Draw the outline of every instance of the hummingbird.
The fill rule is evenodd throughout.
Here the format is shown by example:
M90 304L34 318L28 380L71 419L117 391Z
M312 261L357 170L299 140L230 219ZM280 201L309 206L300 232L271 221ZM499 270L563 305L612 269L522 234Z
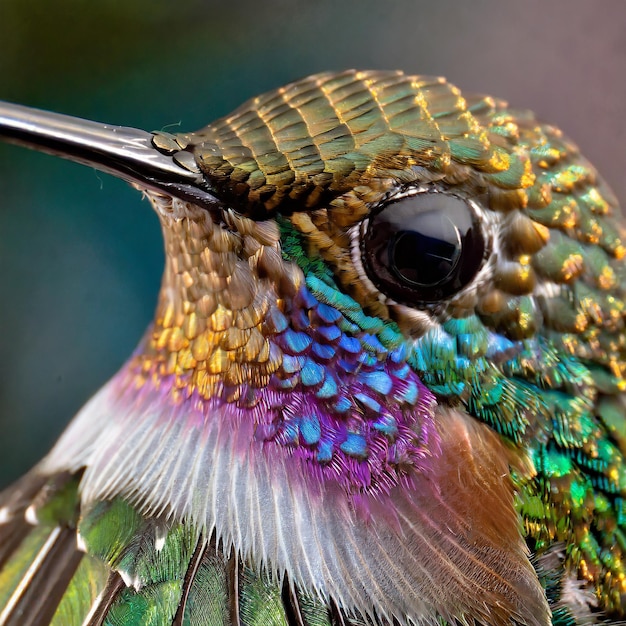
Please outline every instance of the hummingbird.
M346 71L317 74L260 96L197 132L175 133L112 126L6 103L0 104L0 135L6 140L78 161L125 179L145 195L161 223L165 249L165 268L154 320L122 369L79 412L46 457L0 497L0 625L379 626L575 626L622 622L626 614L626 334L626 234L615 196L574 144L557 129L492 97L464 93L443 79L394 71Z

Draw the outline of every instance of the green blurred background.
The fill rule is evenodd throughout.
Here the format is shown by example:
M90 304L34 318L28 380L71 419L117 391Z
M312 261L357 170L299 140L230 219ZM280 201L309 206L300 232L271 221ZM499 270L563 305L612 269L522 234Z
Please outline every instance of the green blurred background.
M408 72L444 75L464 89L500 96L562 127L610 182L622 202L626 201L625 153L626 123L626 4L621 0L527 0L523 3L496 0L450 1L317 0L308 2L116 0L0 0L0 98L107 122L156 130L170 125L191 131L226 113L249 97L315 71L353 67L402 69ZM140 195L119 181L84 167L15 147L0 145L0 487L24 472L42 456L84 401L115 372L139 339L152 314L162 266L161 240L156 219Z

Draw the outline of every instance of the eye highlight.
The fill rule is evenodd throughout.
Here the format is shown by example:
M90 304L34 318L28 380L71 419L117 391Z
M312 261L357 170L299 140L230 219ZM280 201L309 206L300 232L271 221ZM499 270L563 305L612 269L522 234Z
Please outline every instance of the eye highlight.
M411 304L430 303L452 296L469 283L481 267L485 251L485 240L476 212L470 202L459 196L443 192L423 192L390 202L371 216L367 224L361 247L364 267L370 279L382 292L398 301Z

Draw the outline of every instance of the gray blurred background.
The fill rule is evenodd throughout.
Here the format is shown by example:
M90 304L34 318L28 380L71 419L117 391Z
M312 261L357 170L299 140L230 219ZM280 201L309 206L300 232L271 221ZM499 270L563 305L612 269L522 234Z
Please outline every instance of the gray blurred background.
M146 0L85 2L81 0L0 0L0 98L107 122L154 130L170 126L191 131L226 113L251 96L313 72L351 67L401 69L407 72L444 75L465 90L485 92L535 110L541 118L563 127L610 182L623 204L626 200L626 35L626 3L622 0L567 0L508 2L499 0L447 1L320 0L307 2L268 1ZM135 345L151 317L162 269L161 241L156 218L138 193L119 181L84 167L15 147L0 145L0 487L19 476L44 454L79 407L115 372Z

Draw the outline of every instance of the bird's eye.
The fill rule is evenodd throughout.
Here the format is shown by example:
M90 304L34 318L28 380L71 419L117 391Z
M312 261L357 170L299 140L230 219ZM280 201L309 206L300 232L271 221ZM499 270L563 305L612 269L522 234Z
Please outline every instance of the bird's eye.
M392 201L370 217L362 243L362 252L365 270L372 281L382 292L398 301L411 304L430 303L452 296L469 283L479 270L483 261L485 249L485 241L475 210L469 202L459 196L441 192L425 192Z

